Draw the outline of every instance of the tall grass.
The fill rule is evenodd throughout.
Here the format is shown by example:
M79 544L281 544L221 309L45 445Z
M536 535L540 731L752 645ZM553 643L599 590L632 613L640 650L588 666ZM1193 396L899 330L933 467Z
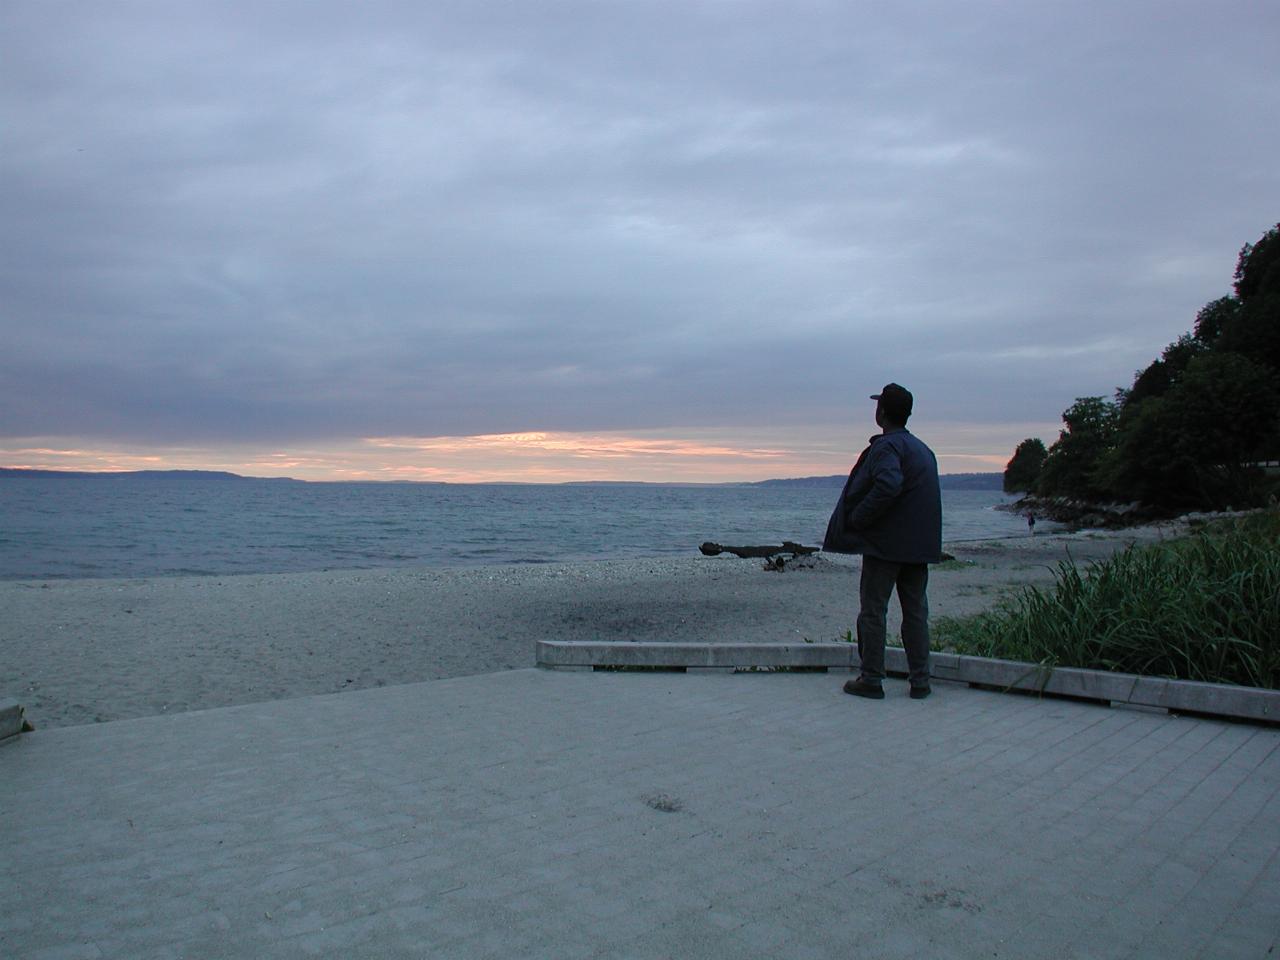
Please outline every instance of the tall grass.
M1027 588L985 613L966 618L939 618L934 624L936 647L966 654L1175 678L1280 688L1280 510L1272 509L1237 520L1216 523L1185 539L1127 549L1107 560L1091 563L1083 572L1071 562L1060 563L1053 588Z

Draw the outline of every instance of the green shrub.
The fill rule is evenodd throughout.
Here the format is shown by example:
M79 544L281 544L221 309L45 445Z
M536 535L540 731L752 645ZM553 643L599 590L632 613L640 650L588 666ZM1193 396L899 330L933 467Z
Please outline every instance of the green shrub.
M962 619L940 618L933 624L937 647L965 654L1184 679L1280 688L1280 510L1272 509L1239 520L1211 524L1187 539L1127 549L1109 559L1090 564L1083 572L1071 562L1060 563L1053 588L1027 588L985 613Z

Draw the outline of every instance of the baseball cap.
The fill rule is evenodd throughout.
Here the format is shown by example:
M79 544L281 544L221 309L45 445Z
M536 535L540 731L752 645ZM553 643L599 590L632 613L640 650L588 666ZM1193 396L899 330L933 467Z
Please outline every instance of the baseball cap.
M887 383L879 394L871 395L870 399L881 401L887 409L903 417L911 415L913 405L913 396L910 391L896 383Z

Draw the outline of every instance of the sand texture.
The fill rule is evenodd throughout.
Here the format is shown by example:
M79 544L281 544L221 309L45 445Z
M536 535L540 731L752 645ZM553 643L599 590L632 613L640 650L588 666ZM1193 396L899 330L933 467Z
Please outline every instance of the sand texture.
M770 572L757 560L697 557L455 569L419 568L284 574L104 580L0 582L0 696L16 697L38 728L107 721L533 666L537 639L712 642L831 641L852 627L856 613L858 558L817 556L812 568ZM947 549L963 562L933 568L929 591L932 616L978 612L1022 585L1050 581L1059 561L1102 558L1129 544L1171 537L1182 529L1168 524L1116 532L1027 537L952 544ZM890 633L897 631L897 609L891 611Z

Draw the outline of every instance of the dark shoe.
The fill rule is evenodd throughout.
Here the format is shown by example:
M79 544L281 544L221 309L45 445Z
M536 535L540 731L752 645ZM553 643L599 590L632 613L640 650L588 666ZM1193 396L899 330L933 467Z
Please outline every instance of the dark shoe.
M885 695L881 684L867 681L860 677L858 679L847 681L844 685L843 689L845 693L871 699L884 699Z
M931 687L927 685L916 686L911 686L909 695L911 699L920 700L927 698L931 693Z

